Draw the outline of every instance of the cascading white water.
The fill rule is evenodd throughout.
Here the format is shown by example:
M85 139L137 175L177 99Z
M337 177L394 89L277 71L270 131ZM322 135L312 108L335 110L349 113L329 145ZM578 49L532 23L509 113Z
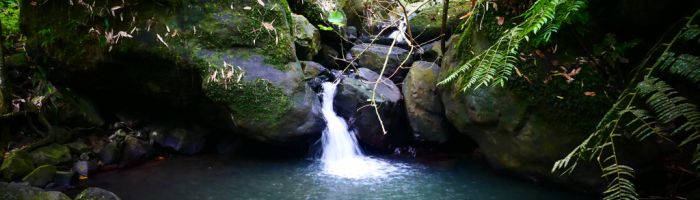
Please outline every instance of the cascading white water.
M377 177L386 176L388 171L392 171L393 167L382 161L374 159L364 156L357 142L354 132L348 130L348 126L345 120L337 115L333 109L333 101L336 91L337 83L326 82L322 84L323 94L322 113L327 123L327 127L324 131L322 137L323 152L321 158L325 173L336 176L355 179Z

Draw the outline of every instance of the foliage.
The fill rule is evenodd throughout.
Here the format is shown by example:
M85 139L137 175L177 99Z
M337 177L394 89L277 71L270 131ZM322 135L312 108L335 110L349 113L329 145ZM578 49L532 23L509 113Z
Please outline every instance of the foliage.
M11 38L17 37L20 33L19 32L19 12L20 12L18 0L0 0L0 20L2 23L2 33L1 37L5 38L6 44L1 44L6 47L11 46L13 41Z
M642 78L642 81L633 81L598 124L595 131L585 140L564 158L554 164L552 171L562 170L564 174L572 172L576 166L579 160L591 161L595 159L603 171L603 178L607 178L609 182L607 189L604 193L606 199L637 199L638 195L631 180L634 176L634 168L623 164L618 155L619 151L616 146L620 141L628 138L639 141L654 137L678 143L678 149L700 141L700 111L696 105L678 90L664 80L664 76L679 77L683 81L693 83L688 87L696 87L700 79L700 57L687 53L677 53L685 50L681 48L684 43L691 43L696 48L699 43L693 41L700 37L697 24L694 20L700 13L699 9L667 45L660 54L656 51L652 50L649 57L638 67L637 77ZM690 164L696 165L696 170L700 170L700 146L694 148L694 154ZM653 64L647 66L648 60L655 55L659 56Z
M497 85L503 86L511 75L515 67L516 57L517 52L525 43L530 42L534 45L540 45L546 42L551 38L552 34L558 31L560 26L564 24L569 23L572 15L585 7L585 1L581 0L537 0L530 8L518 17L522 22L504 31L490 47L470 58L460 66L451 70L448 74L439 84L444 84L452 82L457 85L464 91L473 88L482 86ZM480 26L481 20L476 17L486 13L477 14L472 12L485 12L492 2L485 0L478 0L476 4L468 18L465 25L466 29L460 40L461 43L470 38L470 33L477 31Z

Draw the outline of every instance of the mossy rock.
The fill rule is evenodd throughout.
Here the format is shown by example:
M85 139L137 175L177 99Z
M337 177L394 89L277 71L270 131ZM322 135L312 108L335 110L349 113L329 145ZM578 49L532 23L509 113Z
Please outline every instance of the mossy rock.
M8 181L17 180L23 177L28 174L34 169L34 165L31 158L27 152L22 150L17 150L9 153L0 167L0 171L1 171L4 179Z
M39 188L33 187L26 185L18 183L10 183L0 182L0 199L7 200L71 200L68 196L60 192L56 191L45 191Z
M79 194L77 196L74 200L120 200L120 198L115 194L109 191L99 188L93 187L91 187L84 190Z
M416 15L409 20L411 31L416 41L421 42L430 41L439 37L441 33L443 7L442 3L429 3L423 4L423 2L416 2L406 6L408 11L409 10L417 8ZM448 37L455 31L460 24L465 21L458 19L468 13L471 9L471 1L467 0L452 0L448 9L448 17L445 31ZM422 7L418 8L420 5L424 5Z
M463 92L452 83L442 87L442 100L447 118L459 132L466 135L475 141L486 158L494 167L527 176L545 179L588 191L597 191L601 186L600 171L594 166L581 164L577 171L569 176L559 176L550 172L555 161L562 158L588 136L597 122L610 104L602 97L592 97L584 95L584 91L602 91L603 78L589 72L577 74L575 82L568 83L560 77L545 84L541 81L548 75L542 65L520 64L520 71L529 76L533 84L522 78L513 77L506 87L481 87ZM468 49L461 49L461 52L470 52L479 53L490 45L488 33L478 32L465 37L467 41L462 41ZM450 49L446 52L440 73L443 77L450 70L459 66L464 55L460 54L456 45L450 45ZM559 52L569 51L566 45L559 44ZM589 68L584 70L593 71Z
M69 148L63 145L56 144L52 144L47 146L41 147L29 153L32 160L34 164L39 165L55 165L66 162L71 160L71 156Z
M64 2L48 2L38 5L22 2L23 13L22 22L26 28L29 53L39 62L55 66L51 74L60 74L55 79L74 89L101 95L112 95L106 99L122 99L139 105L149 102L138 99L154 100L178 109L200 109L196 105L210 109L224 107L229 109L216 120L235 123L237 133L266 142L291 142L289 138L308 137L319 134L323 129L323 118L314 106L321 106L319 101L305 83L296 57L291 13L286 1L267 1L264 6L255 1L232 0L222 1L139 1L114 11L114 15L109 10L115 6L123 6L121 2L99 0L94 13L81 6L71 6ZM105 37L104 30L123 35L118 39ZM203 118L212 116L192 117Z
M57 169L55 166L49 165L43 165L38 167L22 179L23 182L28 182L31 186L43 188L45 186L50 182L54 180L54 177L56 173Z
M418 140L440 143L447 142L452 127L445 117L444 110L437 88L437 83L439 75L439 68L437 64L423 61L418 61L413 63L409 72L402 85L407 115L412 129Z
M307 60L312 60L316 54L320 51L321 46L321 36L319 30L304 17L305 16L300 15L292 14L294 30L294 34L295 42L297 50L297 54L300 59Z

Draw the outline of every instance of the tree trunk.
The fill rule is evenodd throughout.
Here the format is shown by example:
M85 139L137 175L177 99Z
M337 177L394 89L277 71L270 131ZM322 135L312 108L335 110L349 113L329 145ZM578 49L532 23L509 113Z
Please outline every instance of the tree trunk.
M446 31L448 12L449 4L449 0L443 0L443 6L442 11L443 11L442 15L441 32L441 41L440 45L441 49L441 54L444 55L444 53L446 50L446 42L447 38L446 35Z

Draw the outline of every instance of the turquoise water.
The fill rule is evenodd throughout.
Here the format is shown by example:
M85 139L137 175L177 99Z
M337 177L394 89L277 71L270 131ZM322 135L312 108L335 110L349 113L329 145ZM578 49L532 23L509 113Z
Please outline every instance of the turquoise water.
M529 199L537 200L558 199L584 199L588 197L554 188L538 186L524 181L497 175L482 163L468 160L452 160L433 161L429 164L393 159L381 159L398 168L386 176L359 180L336 177L322 173L320 162L301 159L262 159L217 155L203 155L190 157L178 156L159 161L154 161L129 170L108 172L91 176L89 180L81 183L80 187L95 186L110 190L126 200L135 199L169 200L176 199L269 199L273 200L294 199L428 199Z

